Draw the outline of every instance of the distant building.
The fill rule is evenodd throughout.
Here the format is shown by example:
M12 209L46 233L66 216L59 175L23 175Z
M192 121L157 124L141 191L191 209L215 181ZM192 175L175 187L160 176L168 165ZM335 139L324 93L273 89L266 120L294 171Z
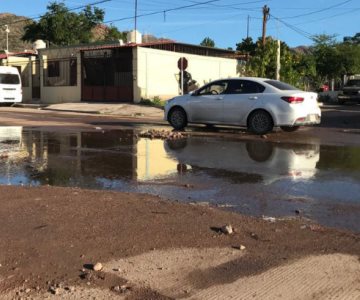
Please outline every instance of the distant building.
M144 99L149 99L156 97L167 99L177 95L181 92L179 82L181 78L178 64L179 58L185 58L187 62L186 70L191 76L192 80L201 85L215 79L239 76L241 61L237 59L234 51L175 42L167 39L148 43L122 43L102 45L86 45L39 49L29 57L25 57L21 71L28 76L28 81L24 80L24 92L24 102L30 102L38 99L42 103L80 102L84 101L133 102L137 103ZM6 63L10 65L16 64L14 60L7 59ZM19 55L16 60L21 62Z

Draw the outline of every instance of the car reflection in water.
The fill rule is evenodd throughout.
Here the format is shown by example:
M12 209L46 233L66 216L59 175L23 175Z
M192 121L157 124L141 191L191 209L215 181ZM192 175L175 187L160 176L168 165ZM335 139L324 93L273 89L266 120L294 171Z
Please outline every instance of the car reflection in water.
M278 144L262 141L249 141L245 142L198 138L197 137L180 140L168 140L163 144L169 156L177 160L179 164L178 170L184 171L190 168L193 170L206 170L207 173L215 177L230 177L236 182L258 182L262 181L268 184L285 177L295 180L302 179L308 179L314 176L317 171L316 166L320 157L320 146L317 144L306 145L300 144Z

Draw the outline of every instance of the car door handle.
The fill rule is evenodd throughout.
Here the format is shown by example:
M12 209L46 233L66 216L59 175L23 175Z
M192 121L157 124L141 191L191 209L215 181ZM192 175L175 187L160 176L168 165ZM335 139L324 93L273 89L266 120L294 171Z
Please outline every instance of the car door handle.
M223 97L218 97L216 98L214 99L216 100L223 100Z
M256 96L251 96L247 99L253 100L257 100L259 98Z

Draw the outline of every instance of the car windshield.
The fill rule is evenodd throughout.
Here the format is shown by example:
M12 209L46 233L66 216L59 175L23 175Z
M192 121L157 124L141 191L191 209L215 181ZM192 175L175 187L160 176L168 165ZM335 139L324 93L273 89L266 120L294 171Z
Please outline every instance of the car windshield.
M15 74L0 74L0 83L3 84L18 84L20 83L19 76Z
M299 90L299 89L293 86L283 82L275 80L266 80L265 83L269 84L276 88L280 90Z
M349 80L346 85L347 86L360 86L360 80Z

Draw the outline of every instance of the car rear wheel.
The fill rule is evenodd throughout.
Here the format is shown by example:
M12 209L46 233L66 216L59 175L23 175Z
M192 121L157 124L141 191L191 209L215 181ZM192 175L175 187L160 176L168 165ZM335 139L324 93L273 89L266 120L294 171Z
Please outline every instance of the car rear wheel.
M250 116L248 120L248 129L256 134L264 134L269 132L272 131L274 125L273 124L273 120L270 114L267 112L263 110L259 110L254 112L250 115Z
M296 131L301 127L299 126L280 126L281 129L286 132L292 132Z
M180 130L185 128L187 124L187 117L185 112L182 108L178 107L176 107L172 109L169 114L168 120L172 127L177 130Z

